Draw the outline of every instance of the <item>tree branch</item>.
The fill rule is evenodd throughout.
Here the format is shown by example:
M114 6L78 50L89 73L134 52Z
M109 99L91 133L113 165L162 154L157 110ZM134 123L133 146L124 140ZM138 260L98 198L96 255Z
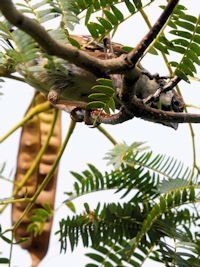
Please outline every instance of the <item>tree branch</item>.
M138 76L138 72L134 66L146 49L154 39L162 28L172 13L179 0L170 0L160 17L146 36L141 41L134 50L125 56L118 57L118 58L103 60L93 57L71 45L70 44L64 45L58 42L51 37L42 26L32 19L29 18L17 10L11 0L1 0L0 5L0 9L1 11L8 21L31 36L33 38L45 49L48 54L57 56L66 60L93 73L98 76L102 76L115 73L125 73L125 79L133 79L132 75ZM122 99L125 109L121 109L119 113L112 115L100 114L102 115L98 117L99 111L91 111L91 118L104 123L114 124L122 122L132 118L133 116L140 117L147 120L161 122L176 122L180 123L187 122L200 123L200 114L186 114L162 111L144 105L143 101L132 95L130 95L130 84L122 89Z
M0 9L3 14L7 20L18 28L30 35L30 36L40 44L43 49L45 49L48 54L53 55L68 60L78 66L93 73L98 76L102 76L115 73L123 73L128 71L133 68L140 57L162 28L169 17L173 11L174 8L178 2L178 0L170 0L167 6L158 20L149 32L136 47L135 49L126 56L122 56L117 58L104 60L98 59L91 56L71 45L70 44L64 45L58 42L51 37L42 26L32 19L26 16L16 9L12 1L13 0L0 0Z
M130 89L131 87L132 81L126 77L124 77L124 83L120 98L124 106L125 110L127 114L132 114L132 116L138 117L146 120L155 122L172 123L200 123L200 114L195 114L177 113L170 111L165 111L149 107L149 106L145 105L142 99L138 99L133 93Z
M101 113L101 111L99 110L87 110L84 108L77 108L73 106L66 105L60 104L52 104L53 106L65 111L69 113L70 113L72 120L73 120L77 122L85 122L86 118L92 125L92 122L95 122L97 124L102 124L100 123L115 125L121 123L122 123L133 118L133 116L132 115L127 113L123 107L121 107L119 112L115 114L109 114ZM87 119L86 117L87 115Z
M114 114L100 114L100 111L96 110L91 112L90 115L90 119L96 122L97 123L101 123L114 125L122 123L133 118L134 116L126 111L122 106L120 110L118 113Z
M177 113L169 111L164 111L149 107L145 105L144 105L142 100L137 99L132 106L130 110L130 106L128 107L128 111L135 115L137 117L138 117L151 121L155 122L159 122L188 123L200 123L200 114L182 113Z
M70 44L64 45L58 42L49 35L43 26L38 23L32 19L26 16L16 9L12 1L10 0L0 0L0 9L2 13L9 22L28 34L41 45L42 48L45 49L48 54L56 56L62 58L71 62L80 67L93 73L98 76L104 76L105 74L118 73L122 72L130 68L127 62L124 57L114 58L116 59L103 60L93 57L75 47Z
M130 52L127 56L127 61L131 63L134 66L142 55L143 55L144 52L152 42L158 34L165 24L169 18L177 4L179 0L170 0L159 18L150 30L135 48L135 49Z
M163 93L164 93L173 89L181 80L180 78L176 76L177 77L175 77L167 84L163 87L159 87L155 93L149 96L143 100L143 103L146 104L150 103L150 102L158 100L162 92Z
M164 111L149 107L144 104L142 100L137 99L137 102L136 99L134 105L129 106L129 105L126 106L127 110L126 112L126 109L121 109L118 113L113 115L107 114L100 114L99 116L99 111L92 111L89 116L89 119L92 120L96 121L97 123L101 123L115 125L129 120L135 117L141 118L145 120L154 122L163 123L200 123L200 114L182 113L177 113L170 111ZM84 121L84 115L81 120ZM131 112L132 114L129 113Z

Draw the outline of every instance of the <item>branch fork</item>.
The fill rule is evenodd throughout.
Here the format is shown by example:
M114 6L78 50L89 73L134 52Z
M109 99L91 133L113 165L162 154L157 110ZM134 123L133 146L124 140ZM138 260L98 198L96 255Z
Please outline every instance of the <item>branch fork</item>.
M167 5L159 18L151 29L134 49L126 55L121 57L103 60L94 57L69 44L68 45L64 45L54 40L42 26L32 19L26 16L17 10L11 0L0 0L0 9L2 13L9 22L28 34L49 54L59 57L72 63L96 75L96 77L104 77L113 74L123 74L125 79L130 79L130 76L136 64L150 44L152 43L169 18L178 3L178 0L169 0ZM200 114L186 114L170 112L155 109L147 106L146 103L150 102L158 98L161 94L170 90L181 80L176 77L170 81L171 82L162 88L161 87L152 95L143 101L134 96L132 100L128 102L126 97L127 91L131 88L123 87L121 92L123 105L118 114L109 116L101 114L101 118L97 118L97 120L111 123L122 122L135 116L152 121L167 122L165 121L181 123L186 122L200 123ZM95 117L96 115L96 111L92 111L90 116Z

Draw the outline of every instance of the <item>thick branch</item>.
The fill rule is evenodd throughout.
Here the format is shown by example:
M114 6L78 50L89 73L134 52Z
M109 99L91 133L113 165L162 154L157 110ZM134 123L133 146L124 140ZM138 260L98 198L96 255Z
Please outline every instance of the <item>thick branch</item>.
M133 118L134 116L126 112L124 108L121 108L119 112L115 114L112 115L108 114L103 114L99 115L99 111L92 111L90 114L90 119L97 122L97 123L101 123L114 125L122 123Z
M114 125L122 123L131 119L135 117L141 118L146 120L154 122L171 123L200 123L200 114L182 113L177 113L170 111L164 111L149 107L142 102L144 101L137 98L133 99L131 104L129 100L130 95L125 93L124 92L120 99L124 102L124 107L122 107L118 113L110 115L111 114L106 114L102 113L98 110L94 110L86 114L88 115L87 120L91 121L95 121L97 124L101 123ZM61 105L53 105L58 108L64 110L69 113L73 114L72 119L77 122L81 122L85 121L86 111L85 109L80 108L76 110L74 107L70 106Z
M200 123L200 114L195 114L177 113L170 111L165 111L152 108L144 104L143 100L136 97L136 95L132 95L131 87L132 81L125 77L124 80L124 84L120 99L124 105L127 114L132 114L132 116L138 117L146 120L155 122L172 123Z
M128 107L128 111L135 115L137 117L151 121L158 122L167 122L186 123L200 123L200 114L182 113L177 113L169 111L164 111L153 108L151 108L143 104L143 101L137 99L133 105Z
M125 70L129 69L127 62L124 57L120 57L116 59L102 60L96 58L91 56L84 52L69 44L65 45L58 42L50 36L44 28L44 27L39 24L35 21L24 15L19 11L15 7L11 0L0 0L0 9L3 14L7 20L18 28L30 35L30 36L40 44L43 49L45 49L48 54L57 56L66 60L68 60L78 66L90 71L98 76L113 73L119 73Z
M102 76L115 73L122 73L127 71L134 66L145 50L153 40L162 28L169 17L173 11L174 8L178 2L178 0L170 0L167 6L158 20L150 31L137 46L136 48L125 57L120 57L116 59L101 60L93 57L78 49L70 44L64 45L58 42L51 37L40 24L24 15L19 11L15 7L11 0L0 0L0 9L3 14L8 21L31 36L35 40L45 49L48 54L57 56L66 60L93 73L98 76Z
M156 37L167 21L172 13L177 4L179 0L170 0L168 3L168 4L159 18L154 25L146 35L141 41L135 48L135 49L128 54L127 57L128 62L131 62L134 67L135 65L144 52Z
M101 123L114 125L122 123L131 119L134 117L142 118L143 119L154 122L171 123L200 123L200 114L182 113L177 113L169 111L164 111L149 107L143 104L142 100L138 100L137 104L131 105L129 108L128 113L125 109L121 109L118 113L112 115L106 114L100 114L99 116L99 112L98 110L90 112L88 119L97 123ZM81 117L79 113L79 122L83 122L85 118L84 113L85 115L85 111L83 108ZM131 110L132 116L130 113Z

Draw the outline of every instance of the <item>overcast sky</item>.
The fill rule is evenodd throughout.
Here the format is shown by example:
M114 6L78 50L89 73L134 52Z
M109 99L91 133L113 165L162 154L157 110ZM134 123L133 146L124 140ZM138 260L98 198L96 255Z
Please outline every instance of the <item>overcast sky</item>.
M182 161L187 165L190 166L192 162L192 146L190 133L188 125L180 125L177 131L167 127L138 119L133 119L118 126L104 126L119 143L125 141L128 145L135 141L146 141L155 153L166 153ZM70 170L81 172L87 168L87 163L91 163L103 171L107 164L103 158L106 152L112 148L112 144L96 129L92 129L82 123L77 125L73 135L70 140L60 164L55 207L59 206L66 197L62 192L72 190L72 185L74 181L69 172ZM29 85L14 81L6 80L0 91L4 93L0 98L0 136L4 135L10 129L21 120L31 100L33 94L33 90ZM72 265L77 267L81 267L91 261L83 254L89 251L79 246L72 255L70 251L65 254L59 255L60 245L58 241L58 237L53 234L52 235L49 251L46 257L39 266L42 267L53 267L57 266L63 267ZM147 27L141 17L137 15L120 26L113 40L124 45L135 46L147 31ZM5 175L9 175L12 170L10 178L13 178L16 165L16 159L20 134L20 129L0 145L0 163L7 162ZM118 201L119 196L115 195L111 192L105 192L101 193L94 193L73 201L79 213L83 210L83 203L88 201L91 208L95 208L99 200L103 205L103 201L107 202ZM185 102L190 104L199 105L199 99L200 95L198 82L191 82L191 86L181 81L180 85L181 90L185 98ZM141 63L152 73L168 74L161 57L148 55ZM31 263L29 255L19 247L14 247L12 266L25 267L30 267ZM58 230L59 220L73 214L67 208L63 206L55 213L52 233ZM157 6L161 3L166 2L157 0L151 7L146 9L152 23L157 19L161 11ZM12 196L12 185L6 182L0 180L0 194L1 198ZM10 224L10 210L8 207L0 217L0 222L5 230ZM200 8L200 4L198 0L191 0L188 6L189 12L197 16ZM65 113L62 117L63 125L63 137L64 137L70 122L69 114ZM1 241L0 246L0 252L3 252L2 256L8 257L9 253L9 247ZM200 127L195 124L196 144L197 151L199 151L200 145L199 139ZM79 34L88 33L86 29L82 26L77 26L75 33ZM145 267L162 266L154 262L148 261L143 265ZM188 4L188 0L181 0L180 4ZM200 165L198 156L196 163Z

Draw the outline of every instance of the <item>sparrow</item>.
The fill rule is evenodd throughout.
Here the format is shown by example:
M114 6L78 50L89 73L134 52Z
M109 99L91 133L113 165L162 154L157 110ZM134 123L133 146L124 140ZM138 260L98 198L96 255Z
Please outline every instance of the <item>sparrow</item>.
M41 55L29 63L29 67L36 67L35 71L27 72L26 68L22 66L19 67L19 71L25 78L27 82L36 89L43 93L53 105L58 105L72 106L75 108L86 108L86 106L91 100L88 96L92 93L91 88L97 84L97 78L94 74L66 61L62 60L61 64L62 68L57 68L53 70L46 68L49 60ZM106 49L106 43L105 39L101 42L94 41L90 35L71 35L69 36L79 42L84 51L90 55L99 59L106 60L109 52L109 58L116 58L126 54L127 52L122 49L122 45L118 43L112 42L110 50ZM140 99L144 99L155 93L160 86L164 86L166 82L163 78L159 78L159 75L153 75L140 64L136 67L139 73L134 82L133 89L134 87L134 94ZM150 107L159 108L165 111L183 112L184 108L184 102L182 98L175 89L174 89L161 94L157 102L152 102ZM114 75L106 78L112 78L117 97L120 90L120 86L122 86L123 75L118 75L117 73L118 79L113 79ZM177 129L178 124L174 123L165 123L165 125Z

